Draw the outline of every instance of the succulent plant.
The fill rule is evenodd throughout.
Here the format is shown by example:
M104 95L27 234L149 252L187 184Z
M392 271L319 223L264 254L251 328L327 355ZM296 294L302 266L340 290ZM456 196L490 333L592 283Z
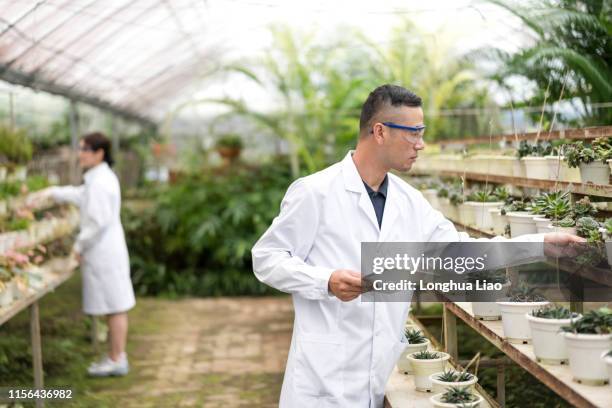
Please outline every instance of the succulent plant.
M426 342L426 339L420 330L414 329L406 329L405 333L405 337L407 338L409 344L421 344Z
M431 352L427 350L425 350L412 354L413 358L421 360L426 360L437 359L441 357L440 354L439 354L435 352Z
M473 379L473 375L467 372L460 372L453 370L446 370L435 378L438 380L444 382L462 382L469 381Z
M576 220L576 229L579 236L586 238L588 238L590 242L599 242L604 240L599 230L601 225L593 218L589 216L585 216L587 217L582 217Z
M578 218L595 215L598 212L591 202L588 196L583 197L583 198L576 202L572 210L573 217L577 220Z
M579 316L577 314L572 312L568 309L562 306L550 306L532 311L532 316L540 318L551 319L567 319Z
M535 292L536 288L531 288L527 286L523 281L517 288L511 290L509 300L511 302L537 302L546 301L546 298L539 294Z
M553 221L552 225L557 227L570 228L575 226L575 220L571 217L565 217L564 219L558 220Z
M440 398L442 402L454 404L462 404L474 402L477 399L475 395L471 393L469 387L450 387Z
M606 308L602 308L589 311L583 314L581 318L571 322L569 326L565 326L560 329L565 332L588 334L607 334L612 333L612 309Z

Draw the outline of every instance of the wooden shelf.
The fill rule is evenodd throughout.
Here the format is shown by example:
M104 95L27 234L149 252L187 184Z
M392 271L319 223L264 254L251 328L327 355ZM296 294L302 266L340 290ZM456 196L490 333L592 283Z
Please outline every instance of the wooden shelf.
M568 129L550 132L543 131L539 133L539 140L553 140L558 139L581 140L591 140L600 137L612 137L612 126L601 126L599 127L591 127L576 129ZM528 133L497 135L489 137L477 137L453 140L444 140L437 142L440 146L455 145L487 144L491 142L496 143L504 140L509 141L535 140L538 135L537 131Z
M432 171L430 172L442 177L464 178L468 180L487 182L497 184L511 184L515 186L547 190L559 190L568 191L575 194L612 198L612 184L601 185L590 183L574 183L563 181L557 181L541 179L535 179L516 177L494 175L468 172L446 171Z
M608 386L590 386L577 383L573 381L569 366L561 365L544 365L537 362L531 345L513 344L506 341L503 335L502 321L482 321L475 318L472 313L470 303L457 302L459 303L446 302L444 308L459 318L503 352L519 365L575 407L598 407L602 408L609 407L612 400L612 388Z
M22 295L24 296L6 307L0 307L0 326L17 314L31 305L69 279L73 274L77 266L76 261L69 257L64 258L55 258L42 265L42 268L47 269L43 275L44 285L40 290L30 290L30 293Z

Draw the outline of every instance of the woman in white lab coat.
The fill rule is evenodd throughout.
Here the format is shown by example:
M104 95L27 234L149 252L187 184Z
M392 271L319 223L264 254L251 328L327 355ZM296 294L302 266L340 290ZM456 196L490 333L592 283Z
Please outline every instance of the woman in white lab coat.
M102 360L91 364L88 371L92 376L126 375L129 369L125 348L127 340L128 322L127 311L136 304L130 276L129 258L120 216L121 199L119 181L110 167L113 162L111 155L111 143L104 134L97 132L83 136L79 146L79 164L84 171L84 185L76 186L50 187L40 194L45 197L50 197L59 202L67 202L77 205L80 209L80 230L73 249L74 255L80 260L83 279L83 312L93 316L106 315L109 329L110 345L109 355Z

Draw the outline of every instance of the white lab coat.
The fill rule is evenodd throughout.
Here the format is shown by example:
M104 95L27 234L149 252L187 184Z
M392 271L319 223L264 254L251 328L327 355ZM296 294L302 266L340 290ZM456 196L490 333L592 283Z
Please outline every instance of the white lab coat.
M292 294L295 313L293 332L280 400L280 408L348 407L355 408L382 407L387 380L406 343L403 329L409 309L409 302L363 302L358 298L349 302L342 302L328 291L328 279L335 269L360 270L361 242L426 242L430 241L449 242L470 240L467 234L457 232L453 224L432 208L420 192L395 175L390 174L384 214L380 231L373 206L349 152L344 160L312 175L296 180L289 188L281 204L280 213L252 249L254 273L260 281L280 290ZM522 236L521 241L543 241L542 235ZM543 253L533 253L525 258L541 259Z
M84 175L84 184L79 186L52 187L51 194L58 202L70 202L80 208L80 230L75 242L74 249L82 255L83 295L83 312L92 315L103 315L127 311L136 304L130 274L128 251L120 218L121 196L118 179L106 162L102 163L88 170Z

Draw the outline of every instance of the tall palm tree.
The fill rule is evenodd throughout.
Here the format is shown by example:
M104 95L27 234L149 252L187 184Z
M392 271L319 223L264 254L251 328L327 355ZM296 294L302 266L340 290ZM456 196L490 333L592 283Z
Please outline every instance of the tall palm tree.
M597 108L598 103L612 102L612 2L608 0L533 0L527 3L519 3L506 0L486 0L503 8L521 19L533 39L533 44L511 55L499 49L493 51L502 63L502 68L491 77L501 84L509 88L508 79L517 74L534 82L538 88L536 94L526 103L539 104L545 100L547 88L552 97L561 98L566 100L579 99L583 106L576 109L579 113L584 108L583 124L612 124L612 108Z

